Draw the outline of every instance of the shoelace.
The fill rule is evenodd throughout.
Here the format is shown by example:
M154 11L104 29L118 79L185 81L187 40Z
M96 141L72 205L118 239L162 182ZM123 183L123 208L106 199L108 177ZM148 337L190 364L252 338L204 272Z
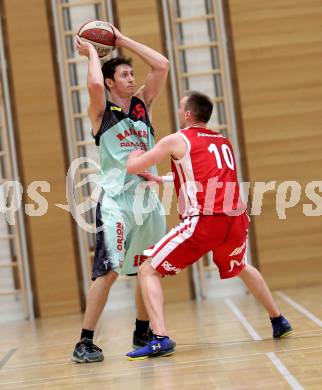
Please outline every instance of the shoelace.
M99 347L92 343L81 343L83 344L80 344L84 346L86 351L91 352L102 352L102 348L101 350Z

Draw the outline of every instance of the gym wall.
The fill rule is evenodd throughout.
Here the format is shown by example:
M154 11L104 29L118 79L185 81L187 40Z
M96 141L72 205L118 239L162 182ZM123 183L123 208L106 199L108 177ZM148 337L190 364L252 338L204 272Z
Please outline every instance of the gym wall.
M23 2L19 0L4 0L2 6L4 12L2 16L6 34L6 52L9 71L12 107L18 152L18 163L24 192L23 201L29 203L26 187L33 181L43 180L50 183L50 192L44 194L49 204L48 212L40 217L25 216L28 249L31 268L32 283L36 314L41 317L78 312L80 308L80 298L76 267L77 247L74 243L72 221L69 214L54 206L55 203L66 203L65 177L66 173L66 163L64 142L59 109L59 98L54 68L56 59L52 55L46 3L41 0L32 0Z
M53 24L50 1L32 0L25 2L18 0L2 0L1 5L9 76L12 107L21 180L24 190L33 180L44 180L50 183L50 192L44 193L49 205L48 213L40 217L25 217L28 250L31 272L31 279L36 316L43 317L53 316L59 314L76 313L81 310L84 301L75 222L67 212L58 208L54 204L66 204L66 173L69 165L63 116L60 86L57 67L57 55L54 48ZM158 1L150 1L146 0L135 6L130 1L117 1L117 18L119 27L126 34L164 53L162 23ZM173 109L169 95L169 84L153 108L153 121L158 139L174 130ZM178 278L165 281L165 296L168 301L186 300L191 298L190 272L185 270ZM143 76L147 70L140 60L134 59L138 85L144 81ZM170 227L177 222L175 207L168 221ZM161 173L169 172L169 164L164 164L161 169ZM23 202L31 202L25 190Z
M279 219L276 210L276 190L265 193L262 214L253 218L258 265L272 288L295 287L320 283L322 243L320 236L322 225L321 217L309 217L303 215L303 203L312 203L305 194L306 184L320 177L322 137L321 133L322 115L321 109L322 91L320 44L322 36L322 1L278 0L266 1L226 0L226 14L231 32L231 52L235 67L235 93L239 101L240 123L245 145L245 159L250 181L276 181L276 186L287 180L300 182L302 190L299 205L285 210L287 219ZM25 189L32 180L45 180L51 183L51 192L44 194L49 204L49 212L41 217L25 217L36 314L43 317L80 311L83 298L79 264L77 239L73 221L69 214L55 207L56 203L66 203L65 177L68 166L56 57L51 47L52 24L49 0L1 0L1 16L5 30L6 51L21 180ZM142 0L136 3L129 0L114 1L116 6L118 27L126 34L166 54L160 4L158 0ZM173 107L169 83L153 108L153 121L158 139L174 130ZM186 300L191 298L191 287L189 270L179 276L165 281L167 301ZM140 60L134 58L138 84L142 83L147 69ZM172 226L177 222L175 206L167 222ZM169 163L161 166L161 173L169 172ZM26 192L23 199L29 201Z
M321 73L322 61L321 52L322 30L322 1L308 0L272 0L268 1L238 0L228 0L228 14L230 18L231 35L239 90L241 119L245 142L246 159L251 182L260 181L265 182L276 181L276 187L285 181L295 181L301 184L301 189L294 186L293 197L300 197L299 203L294 207L285 210L286 219L279 219L276 210L276 190L265 193L261 216L253 217L254 224L250 227L255 231L258 265L264 276L272 288L293 288L321 283L322 265L322 242L321 238L322 224L322 216L305 216L303 212L303 204L312 204L315 210L317 206L304 194L308 182L321 180L322 152L322 78ZM317 200L322 187L315 189ZM289 190L287 200L291 196Z

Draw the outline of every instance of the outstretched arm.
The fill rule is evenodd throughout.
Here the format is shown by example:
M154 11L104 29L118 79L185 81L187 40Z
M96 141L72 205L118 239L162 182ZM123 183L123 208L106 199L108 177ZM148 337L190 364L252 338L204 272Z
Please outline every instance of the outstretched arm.
M135 95L143 100L149 111L149 109L153 101L159 94L166 80L169 68L169 60L161 54L149 47L133 40L125 36L113 26L116 37L115 47L122 47L130 50L139 56L145 63L151 67L151 69L146 78L144 86L140 88Z
M88 59L88 65L87 84L89 95L89 99L88 114L90 118L92 125L93 134L95 135L98 131L101 125L102 120L106 106L106 102L104 82L103 74L102 74L100 61L96 50L92 44L81 39L80 37L76 36L76 47L80 55L85 55Z
M182 158L185 153L187 147L185 143L181 137L177 134L172 134L161 139L150 151L146 152L142 150L135 150L129 154L127 165L127 169L129 173L134 174L139 174L145 171L150 167L158 164L166 158L172 156L179 159Z
M173 182L174 180L174 179L173 175L160 176L154 175L148 171L143 172L138 175L142 177L148 182L151 182L157 184L163 184L167 182Z

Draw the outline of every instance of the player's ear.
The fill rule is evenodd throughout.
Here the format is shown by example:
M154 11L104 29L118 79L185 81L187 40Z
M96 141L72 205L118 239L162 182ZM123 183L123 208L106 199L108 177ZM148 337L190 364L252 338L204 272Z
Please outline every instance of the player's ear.
M113 88L114 82L112 79L107 78L103 81L105 81L105 84L110 90L112 86Z
M186 120L190 118L191 114L191 111L187 110L189 111L185 111L185 112L184 115L185 113L185 118Z

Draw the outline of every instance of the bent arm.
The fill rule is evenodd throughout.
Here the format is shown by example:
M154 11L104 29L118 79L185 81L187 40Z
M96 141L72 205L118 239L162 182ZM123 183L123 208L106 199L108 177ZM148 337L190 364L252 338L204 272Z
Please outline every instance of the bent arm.
M149 110L150 107L153 101L159 94L166 80L169 69L169 62L167 58L160 53L145 45L131 39L125 36L115 29L116 38L116 45L128 49L138 55L145 63L151 67L151 69L146 78L143 89L142 87L137 91L136 96L142 99Z
M167 157L171 155L171 140L168 139L172 136L168 136L160 140L150 151L146 152L140 151L141 152L135 151L130 154L127 163L127 169L129 173L134 174L139 174L145 171L152 166L157 164L164 160Z
M129 154L129 157L127 163L127 169L129 173L134 174L139 174L145 171L150 167L158 164L166 158L171 156L177 159L182 158L186 152L187 146L185 142L182 137L177 134L172 134L161 139L151 150L147 152L136 150Z

